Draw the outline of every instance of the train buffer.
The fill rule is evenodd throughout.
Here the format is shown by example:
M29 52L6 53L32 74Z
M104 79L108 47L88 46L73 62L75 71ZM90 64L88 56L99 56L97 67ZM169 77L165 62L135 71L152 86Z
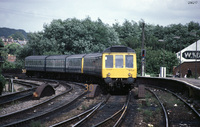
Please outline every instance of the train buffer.
M34 93L33 94L33 98L36 99L40 99L42 97L46 96L50 96L54 94L55 94L55 90L54 89L51 85L45 83L39 86L38 87Z
M91 99L92 99L97 96L100 92L100 89L98 85L96 84L88 84L90 85L86 84L85 83L86 89L86 91L88 91L87 95L86 93L86 98Z

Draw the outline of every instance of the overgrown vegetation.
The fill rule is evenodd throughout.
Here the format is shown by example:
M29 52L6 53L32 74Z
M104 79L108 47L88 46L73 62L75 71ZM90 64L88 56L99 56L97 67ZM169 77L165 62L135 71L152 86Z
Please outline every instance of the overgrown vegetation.
M5 88L5 83L6 81L4 77L3 75L2 77L1 71L0 69L0 94L1 96L4 86Z
M6 81L3 75L2 76L2 71L1 66L2 62L1 64L2 61L0 61L0 95L2 95L3 88L5 87L5 83ZM2 48L1 47L5 46L4 45L1 39L0 42L0 47L1 45L0 49L0 57L2 53Z
M143 123L148 124L150 123L154 125L155 126L160 126L160 122L157 121L162 121L161 111L162 113L162 111L160 106L158 102L154 96L150 93L146 91L145 98L140 100L141 104L140 104L138 109L139 113L142 117L142 119L141 117Z

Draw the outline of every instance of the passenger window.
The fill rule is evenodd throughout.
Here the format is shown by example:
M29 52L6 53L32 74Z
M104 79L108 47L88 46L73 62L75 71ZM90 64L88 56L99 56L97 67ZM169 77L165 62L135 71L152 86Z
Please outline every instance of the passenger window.
M123 68L123 55L116 55L115 58L115 68Z
M133 55L126 55L126 68L133 68Z
M105 58L105 62L106 68L113 68L113 55L106 55Z

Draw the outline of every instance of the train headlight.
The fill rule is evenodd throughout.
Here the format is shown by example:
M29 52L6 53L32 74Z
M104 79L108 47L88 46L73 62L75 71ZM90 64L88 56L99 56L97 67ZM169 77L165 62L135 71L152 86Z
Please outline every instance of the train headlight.
M132 77L132 74L130 73L127 75L130 77Z
M112 74L108 73L107 76L108 77Z

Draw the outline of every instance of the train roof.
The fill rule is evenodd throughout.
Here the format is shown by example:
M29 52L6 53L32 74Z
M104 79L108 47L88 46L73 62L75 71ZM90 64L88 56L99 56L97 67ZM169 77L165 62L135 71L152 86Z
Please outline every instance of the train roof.
M82 58L87 54L78 54L74 55L70 55L69 57L66 58Z
M84 58L94 57L98 57L102 56L102 53L91 53L86 55L85 54Z
M135 52L132 48L121 45L115 45L117 46L112 46L104 50L103 53L117 52L134 52L135 54Z
M45 59L64 59L69 56L71 55L51 55L53 56L49 56Z
M39 56L29 56L24 59L27 60L32 60L30 59L37 60L41 60L46 58L47 57L49 56L45 55L41 56L37 55Z

